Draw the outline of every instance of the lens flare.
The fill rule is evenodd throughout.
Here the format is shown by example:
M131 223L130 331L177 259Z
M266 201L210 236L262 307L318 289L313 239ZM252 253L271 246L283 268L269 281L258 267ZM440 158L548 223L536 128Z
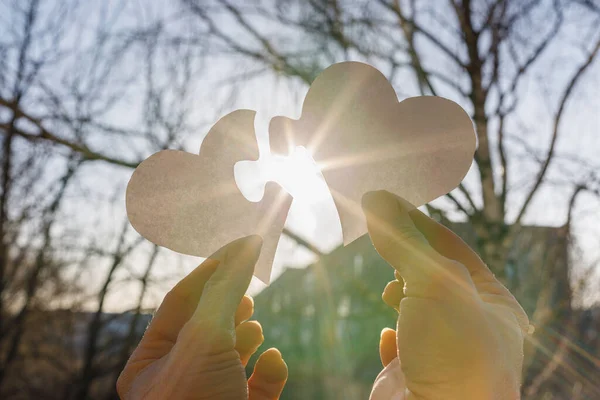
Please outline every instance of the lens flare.
M324 200L328 197L328 189L323 177L318 166L312 158L309 152L303 147L297 147L293 153L289 156L283 156L273 155L269 158L267 168L268 179L277 182L293 196L295 201L303 202L309 204L314 204Z

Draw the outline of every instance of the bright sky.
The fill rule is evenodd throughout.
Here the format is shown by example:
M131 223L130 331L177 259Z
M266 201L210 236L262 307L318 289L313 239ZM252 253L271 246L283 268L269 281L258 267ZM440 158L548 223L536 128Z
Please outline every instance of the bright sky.
M236 179L241 190L245 197L255 202L262 198L265 182L274 181L278 183L294 197L286 225L288 227L324 252L330 251L342 242L341 228L332 197L318 167L307 150L299 146L289 158L271 154L265 139L268 133L267 129L269 118L262 118L258 115L255 126L259 140L261 155L258 162L239 162L236 166ZM315 259L313 254L302 249L298 249L285 256L280 249L274 268L272 280L283 271L282 266L287 265L305 266ZM265 286L259 281L254 278L250 292L255 293ZM286 246L283 242L280 247Z
M301 83L268 75L264 75L245 84L237 91L233 102L228 102L228 94L219 90L218 82L252 67L226 59L209 59L202 67L202 80L189 83L193 94L189 101L193 121L204 128L186 134L185 149L196 153L207 130L218 118L237 108L258 110L255 125L261 158L256 162L239 162L235 170L240 189L249 200L259 201L264 185L269 180L277 181L293 195L294 199L286 226L324 251L329 251L341 243L341 228L331 196L318 170L305 150L300 149L288 160L270 155L268 143L268 121L276 115L298 118L302 101L307 88ZM124 195L115 202L109 201L116 189L123 190L132 171L98 164L85 169L86 178L77 190L87 196L84 201L73 198L66 212L72 223L101 238L113 238L122 224L124 213ZM525 126L515 126L515 137L531 138L537 149L546 150L548 137L549 111L554 110L557 96L551 83L564 83L564 77L571 73L554 61L566 57L581 57L581 49L566 44L563 50L547 57L549 79L541 83L533 83L524 90L520 111ZM578 94L568 108L564 120L570 123L559 142L560 152L577 155L595 162L599 147L600 115L594 88L600 82L597 69L586 77L589 87L577 87ZM201 259L185 256L178 256L167 250L163 250L155 276L155 284L146 301L147 306L155 306L174 282L198 263ZM526 222L547 225L557 225L564 222L566 200L571 193L547 187L537 197ZM597 241L600 237L597 199L583 195L577 216L578 240L591 260L597 253ZM143 112L141 102L144 88L140 86L117 100L118 104L110 113L111 122L136 127ZM275 260L273 276L279 275L285 266L304 266L314 259L314 255L283 236ZM150 22L157 16L168 14L166 3L156 2L141 3L128 1L123 24L136 23L140 20ZM137 283L131 285L128 274L123 274L107 302L106 311L127 309L136 299ZM111 154L125 154L133 150L129 143L115 137L108 142L105 137L91 144ZM412 74L407 70L397 76L395 84L400 96L417 95ZM519 189L523 170L533 170L529 156L520 153L512 170L514 188ZM148 254L146 245L127 265L127 273L138 274L142 269ZM99 268L88 271L90 285L97 284L105 269ZM93 30L93 21L87 19L87 15L98 15L97 11L88 11L80 23L85 30ZM473 169L466 178L466 183L476 190L477 175ZM256 280L252 284L250 292L255 294L265 286ZM125 73L137 64L130 62L119 66ZM85 43L84 35L70 38L78 45ZM510 200L515 204L522 199L516 196ZM442 200L437 200L437 204L447 204ZM461 99L451 98L460 103Z
M324 251L330 251L342 242L341 229L336 210L326 185L318 169L305 149L299 148L288 160L270 154L268 146L268 120L276 115L298 116L299 104L289 104L286 111L269 114L258 112L255 126L261 154L259 161L240 162L236 165L235 172L241 192L251 201L260 201L265 182L272 180L278 182L293 195L294 199L286 226ZM536 198L534 210L526 221L530 223L556 226L564 221L565 211L564 201L571 194L547 188ZM284 271L284 267L299 267L306 266L315 259L314 255L285 237L281 238L275 259L272 280ZM596 223L598 219L597 215L591 219L585 219L576 227L585 234L579 234L581 246L588 255L593 253L599 234ZM167 284L156 287L150 294L146 303L153 304L160 300L170 286ZM182 271L190 271L200 260L193 257L183 256ZM266 286L254 277L248 293L255 295ZM107 309L122 309L123 304L121 296L113 296L112 301L108 303ZM590 204L581 208L585 211L597 210L597 201L583 197L581 201ZM247 101L242 97L240 108L251 108ZM477 177L472 170L466 180L476 181ZM279 94L276 99L292 99L292 96ZM197 143L200 138L196 137L190 140ZM190 151L199 148L190 145ZM268 93L263 93L264 98L268 98ZM442 199L437 203L445 203ZM255 105L259 110L261 105Z

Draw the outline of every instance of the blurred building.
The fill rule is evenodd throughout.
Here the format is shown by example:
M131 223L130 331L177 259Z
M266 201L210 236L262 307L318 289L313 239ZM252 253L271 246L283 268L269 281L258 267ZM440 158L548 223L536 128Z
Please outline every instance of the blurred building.
M373 382L382 367L378 353L379 335L384 327L395 327L397 313L382 302L381 294L386 284L393 279L393 270L375 251L367 235L344 247L340 247L306 268L300 269L290 268L255 298L255 318L263 325L265 340L263 348L276 347L281 350L290 370L290 376L282 399L367 399ZM509 286L526 310L544 342L545 350L535 346L527 346L527 375L538 376L550 361L557 344L555 339L542 337L548 326L556 330L555 322L570 314L570 290L566 232L561 228L537 227L523 227L509 254L505 275ZM466 224L454 224L451 228L467 242L475 247L475 235ZM256 356L251 361L249 369L255 360Z
M91 380L89 399L116 400L115 381L129 355L141 337L151 319L151 315L128 312L119 314L109 313L96 314L92 312L79 312L61 309L50 311L31 311L25 321L27 327L18 347L18 356L3 388L2 399L24 399L64 400L73 398L78 384L84 379ZM91 323L98 316L100 327L97 332L97 339L93 352L94 360L86 376L82 376L82 370L90 351L89 342ZM0 348L0 354L6 353L6 349Z

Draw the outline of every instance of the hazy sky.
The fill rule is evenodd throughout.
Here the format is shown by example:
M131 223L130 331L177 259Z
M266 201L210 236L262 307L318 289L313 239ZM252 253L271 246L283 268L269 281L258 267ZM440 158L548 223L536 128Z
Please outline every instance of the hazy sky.
M230 76L252 69L252 65L226 57L210 57L197 64L194 81L189 83L190 94L186 104L190 111L190 120L197 128L185 132L184 141L186 150L196 153L207 130L220 117L237 108L258 110L255 125L261 156L258 162L239 163L236 167L236 177L243 193L253 201L259 200L265 183L270 180L278 181L295 196L286 226L324 251L329 251L342 242L341 229L332 199L316 168L303 155L285 162L270 155L268 144L268 121L277 114L295 118L299 116L301 103L307 88L298 81L279 78L271 74L262 74L232 91L223 84ZM562 61L582 58L582 51L565 38L562 46L541 60L544 79L532 79L521 92L520 123L511 128L515 132L507 144L514 161L510 183L516 193L521 193L526 183L519 180L535 166L518 141L524 139L543 154L548 144L549 111L556 109L557 97L556 87L562 88L565 80L572 72L572 66ZM65 230L76 226L108 247L123 223L124 214L124 189L132 171L95 162L81 172L85 177L76 187L65 209ZM600 149L600 107L596 92L600 82L600 74L597 62L584 79L587 85L579 85L563 119L564 131L559 140L560 154L577 156L599 167L597 154ZM70 45L85 48L104 7L109 13L103 18L117 21L115 26L124 27L141 23L149 26L171 14L171 6L161 1L128 1L105 3L90 3L75 17L78 28L67 39ZM600 228L599 203L593 196L584 195L580 199L576 219L576 237L588 261L597 257ZM146 301L147 306L156 305L175 281L199 262L198 258L177 255L165 249L161 253L155 275L155 284ZM565 222L566 202L571 193L549 185L537 195L525 223L556 226ZM142 270L150 247L147 243L128 261L107 302L106 311L128 309L136 299L137 284L131 284L128 279ZM142 81L135 81L129 90L117 99L107 118L110 122L127 127L136 127L143 112L141 101L145 89ZM313 255L283 236L276 257L273 276L280 274L285 266L303 267L314 259ZM112 136L108 141L105 137L90 141L97 149L122 156L140 154L148 156L152 153L143 146L132 146L131 140ZM143 76L136 63L144 53L132 52L116 66L122 76ZM394 83L401 97L418 94L409 70L398 74ZM552 169L549 179L556 180L578 175L576 164L565 164ZM106 261L99 260L97 267L87 271L90 288L94 288L102 277ZM477 191L477 173L472 169L465 181L467 186ZM519 194L510 197L509 208L522 201ZM265 286L253 281L250 292L256 293ZM83 69L87 67L81 58L72 63ZM175 23L171 29L188 29ZM466 104L464 99L451 98L461 104ZM173 61L167 57L156 65ZM446 204L442 199L435 204Z

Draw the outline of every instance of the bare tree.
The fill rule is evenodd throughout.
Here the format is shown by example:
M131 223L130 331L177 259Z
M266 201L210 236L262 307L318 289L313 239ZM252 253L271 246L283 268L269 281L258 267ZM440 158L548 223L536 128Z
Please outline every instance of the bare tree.
M2 65L0 72L0 131L2 138L2 189L0 207L0 396L8 398L28 397L33 393L38 398L90 397L92 382L108 374L113 381L122 359L103 360L123 343L114 343L110 350L103 346L114 335L104 307L114 282L126 267L131 253L142 239L132 232L123 214L121 198L127 173L152 150L176 146L187 129L192 129L187 98L196 48L188 50L174 43L162 44L164 30L157 21L127 25L126 2L115 7L82 5L77 1L64 2L33 0L25 2L7 1L0 5L4 21L0 42ZM83 215L76 209L90 207L91 203L121 215L123 229L117 232L99 211L96 223L75 221ZM116 165L120 171L111 172L121 183L90 192L88 183L102 166ZM142 112L129 121L122 121L120 115L115 116L123 98L140 93ZM61 364L53 383L58 389L50 393L41 386L40 365ZM89 283L104 267L107 273L98 288ZM108 382L100 392L114 392L114 382ZM55 330L40 329L40 321ZM92 16L87 25L83 21L89 11ZM43 370L42 376L50 376L49 370ZM140 62L129 68L132 59ZM66 314L60 309L71 308Z
M0 217L0 392L3 397L35 396L39 398L94 398L114 395L114 382L131 349L139 338L146 294L151 286L155 251L139 279L127 278L132 265L145 259L143 252L137 250L140 238L125 221L122 230L117 229L108 221L124 219L123 189L128 176L138 163L153 152L166 148L184 148L184 138L203 131L214 118L207 112L196 114L197 84L205 78L206 52L202 40L186 41L180 35L195 33L195 24L182 24L182 10L157 2L149 3L142 9L125 1L112 4L85 4L79 1L29 0L24 2L8 0L0 4L3 22L0 28L0 132L2 139ZM36 366L50 362L59 363L61 352L72 359L52 381L63 388L51 393L44 391L43 384L27 383L27 377L40 373ZM126 300L133 308L133 318L110 314L106 304L122 285L139 291L139 296ZM298 243L318 253L318 248L293 233L287 232ZM43 342L61 342L45 352L34 352ZM39 331L35 322L42 320L55 330ZM121 324L128 324L128 333L124 337L114 330ZM89 183L110 176L110 182ZM52 318L65 322L56 325ZM205 96L214 100L212 92Z
M556 328L572 317L569 256L557 248L574 242L572 214L577 194L596 191L594 173L598 166L591 154L574 157L561 147L569 135L575 135L569 109L586 83L598 78L592 71L597 64L600 42L598 6L592 1L536 0L523 1L497 0L482 1L454 0L439 2L412 0L342 1L264 1L250 4L232 0L197 1L181 0L182 5L190 11L211 41L213 54L230 54L257 69L263 68L284 80L295 80L309 86L318 72L334 62L353 60L370 62L386 74L401 96L419 95L441 95L456 101L470 113L476 128L478 144L471 175L442 201L427 205L429 212L445 222L450 219L468 221L476 233L476 249L497 276L519 296L531 296L530 287L514 278L512 255L528 218L533 220L544 193L574 192L573 197L556 206L554 223L563 227L556 231L557 254L544 254L545 264L537 267L542 273L538 300L531 312L539 333L530 345L531 354L542 353L549 365L558 363L551 355L565 346L567 326L555 347L556 337L543 342L542 333ZM532 101L545 104L547 111L539 124L528 112ZM548 377L547 368L540 371L532 368L526 381L540 387L538 376ZM560 72L552 66L562 50L567 48L569 56L561 59ZM580 379L586 384L591 384L580 374L571 375L570 382ZM548 81L552 81L550 93L545 93ZM561 265L551 267L556 260L563 260ZM598 107L597 101L593 100L590 110Z
M589 153L574 154L564 146L578 118L570 112L593 78L600 46L599 8L593 0L487 0L473 1L377 0L373 1L293 0L250 2L227 0L164 2L102 2L94 4L72 0L7 0L0 3L0 133L1 141L0 197L0 396L11 398L90 398L114 396L113 381L140 333L137 329L152 282L157 251L137 247L139 237L125 224L122 195L127 177L140 161L153 152L166 148L186 148L185 137L204 131L222 110L196 112L200 103L227 110L251 79L274 78L306 88L320 71L335 62L352 59L370 62L385 73L401 95L441 95L457 101L469 112L476 125L479 143L472 174L454 191L428 207L430 213L443 221L467 220L477 235L477 250L494 271L518 295L531 288L513 277L511 255L524 225L535 218L537 206L549 194L571 193L558 208L556 239L574 244L584 198L599 197L598 163ZM570 271L534 265L542 274L546 292L540 292L534 322L541 332L549 332L567 314L575 325L579 314L571 308ZM572 348L564 335L552 349L531 345L531 353L547 351L547 364L531 369L525 390L531 398L540 397L570 357ZM136 290L124 336L113 332L114 321L123 316L109 315L107 303L123 281ZM208 92L211 63L236 71L220 83L222 91ZM319 246L286 230L288 237L319 255ZM543 117L531 116L532 101L547 106ZM568 374L569 381L589 382L576 370ZM62 387L53 394L43 388L50 382ZM564 48L569 50L567 59L559 58ZM561 260L569 255L546 255Z
M184 0L184 4L198 16L198 21L218 45L216 51L228 51L265 65L282 76L297 78L309 85L317 73L332 62L348 59L369 60L382 69L399 88L399 93L405 93L407 75L403 76L404 81L395 80L401 69L412 74L418 94L448 95L469 109L476 126L479 143L475 158L478 181L471 184L467 181L446 199L476 227L480 243L479 250L498 276L503 277L506 251L545 180L556 156L558 139L565 129L561 123L568 102L598 54L600 39L597 31L583 45L581 62L572 61L571 71L553 105L550 141L537 169L525 171L532 178L525 190L511 190L509 179L512 160L507 153L507 143L515 134L509 129L509 121L517 118L521 89L531 78L531 74L546 52L552 52L552 46L560 46L559 37L567 14L575 13L566 1L504 1L464 2L450 1L443 5L413 0L408 2L381 0L370 2L309 1L305 2L288 1L253 6L240 4L227 0L217 0L210 3ZM521 204L513 204L510 217L507 208L507 199L512 195L521 199ZM227 18L236 23L219 25L218 20ZM525 41L524 35L533 32L537 34ZM264 32L266 26L278 28ZM530 136L543 136L537 132L532 132ZM591 17L589 24L598 22ZM438 27L444 34L435 32Z

